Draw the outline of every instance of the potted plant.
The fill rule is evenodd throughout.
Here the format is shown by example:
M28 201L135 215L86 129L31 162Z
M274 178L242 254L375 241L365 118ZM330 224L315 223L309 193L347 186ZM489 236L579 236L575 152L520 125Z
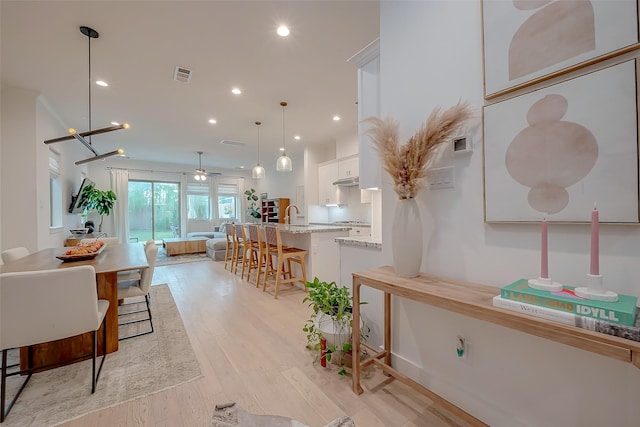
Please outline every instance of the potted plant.
M81 197L80 206L84 209L84 213L87 214L94 210L101 215L101 219L98 231L102 233L102 228L104 215L110 215L117 197L113 191L109 190L106 191L100 190L91 185L84 188L80 196Z
M334 353L338 356L350 352L352 348L352 336L351 332L352 318L352 299L350 291L346 286L340 286L333 282L320 281L316 276L313 282L307 282L308 295L303 299L303 303L308 302L312 312L302 330L307 333L307 346L315 351L322 351L320 357L330 362ZM365 340L368 336L368 328L362 324L360 340ZM343 376L347 373L342 367L338 373ZM326 340L326 348L322 349L322 339Z
M260 219L262 215L256 203L258 201L258 197L255 193L257 191L253 188L245 191L244 194L246 197L249 204L247 211L247 216L249 216L256 219Z

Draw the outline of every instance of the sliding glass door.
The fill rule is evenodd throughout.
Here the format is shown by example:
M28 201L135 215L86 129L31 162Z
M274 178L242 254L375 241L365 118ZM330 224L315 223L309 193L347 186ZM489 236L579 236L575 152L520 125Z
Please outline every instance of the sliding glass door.
M158 242L165 238L179 237L180 213L180 184L175 182L141 181L131 180L128 185L129 194L128 198L129 206L129 236L140 241L152 239Z

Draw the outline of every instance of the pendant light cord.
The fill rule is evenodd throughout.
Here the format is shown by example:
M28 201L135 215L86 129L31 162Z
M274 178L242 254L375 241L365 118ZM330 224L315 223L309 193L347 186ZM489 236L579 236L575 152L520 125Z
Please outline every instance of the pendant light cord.
M285 101L281 102L282 110L282 119L283 139L283 153L286 154L286 150L285 131L285 112L284 114L285 107L287 104Z
M88 127L90 133L92 130L92 111L91 107L92 101L92 84L91 63L91 38L92 37L88 36L88 69L89 79L88 86L89 84L88 98L89 102L88 115ZM88 140L89 144L91 144L91 135L89 135Z

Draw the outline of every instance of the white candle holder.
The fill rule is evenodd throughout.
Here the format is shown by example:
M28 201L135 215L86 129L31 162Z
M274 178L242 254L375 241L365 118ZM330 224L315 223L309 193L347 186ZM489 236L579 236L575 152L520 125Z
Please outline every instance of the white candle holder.
M603 286L603 275L595 275L587 274L587 287L576 287L573 292L578 296L586 299L609 302L614 302L618 301L618 294L615 292L605 290Z
M543 290L553 292L560 292L563 288L562 284L557 282L553 282L550 278L544 278L540 277L536 279L528 279L528 286L534 289Z

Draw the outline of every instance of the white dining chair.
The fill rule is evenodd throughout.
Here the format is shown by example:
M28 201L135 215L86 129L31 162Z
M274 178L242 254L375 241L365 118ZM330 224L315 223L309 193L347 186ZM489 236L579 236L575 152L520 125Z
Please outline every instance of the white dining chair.
M14 247L3 251L1 255L3 263L8 263L15 260L26 256L30 253L28 249L24 247Z
M158 251L158 246L150 239L145 245L145 251L149 268L141 270L139 280L118 280L118 300L124 300L128 298L139 297L144 297L146 304L146 310L144 309L129 311L122 310L118 317L124 317L147 311L149 317L120 322L119 326L128 325L141 322L149 321L151 329L148 331L125 336L120 336L119 340L122 340L153 333L154 329L150 307L150 297L149 293ZM142 302L121 303L120 308L136 304L141 304Z
M137 281L141 280L141 270L131 270L129 271L124 271L118 272L118 282L124 282ZM156 245L154 239L150 239L146 241L144 246L145 254L147 254L147 250L150 245ZM156 257L157 259L157 254Z
M7 350L44 343L92 332L92 353L81 357L92 356L92 376L91 389L94 394L99 376L106 357L105 353L96 373L97 333L102 324L109 306L109 300L97 299L96 274L93 267L85 265L58 269L35 271L4 273L0 274L0 350L2 350L2 359L0 395L0 422L3 422L32 376L33 369L11 369L7 365ZM6 405L7 377L28 375L11 401ZM102 349L106 351L107 334L105 329L103 336Z

